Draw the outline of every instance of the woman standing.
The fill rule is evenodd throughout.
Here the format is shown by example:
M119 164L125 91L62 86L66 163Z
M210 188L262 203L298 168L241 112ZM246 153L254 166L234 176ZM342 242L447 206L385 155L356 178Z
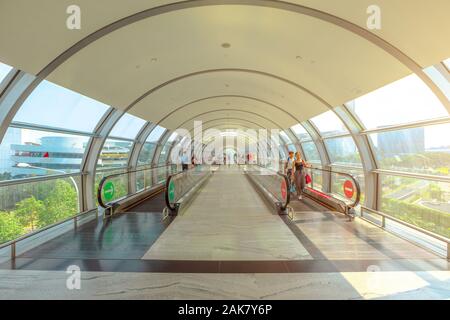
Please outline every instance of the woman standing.
M296 152L295 156L294 167L294 179L298 197L299 200L303 199L302 198L302 193L305 187L305 172L304 168L307 166L306 162L302 159L300 153Z

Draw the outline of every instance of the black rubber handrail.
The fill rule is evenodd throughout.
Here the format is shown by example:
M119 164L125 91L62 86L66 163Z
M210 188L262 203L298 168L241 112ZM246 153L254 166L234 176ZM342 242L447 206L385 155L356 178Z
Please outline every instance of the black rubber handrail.
M160 165L158 166L145 168L134 170L130 170L123 172L109 175L102 178L99 184L97 191L97 200L100 206L104 208L105 208L109 207L103 201L101 195L101 191L106 180L111 178L116 177L123 175L127 175L133 173L139 172L147 170L151 170L165 167L169 167L172 165ZM116 168L119 169L121 168Z
M169 175L166 181L165 190L165 200L167 208L168 208L171 210L176 210L177 208L172 206L170 203L168 196L169 186L171 181L173 177L183 174L185 174L192 171L197 169L195 167L184 171L182 171Z
M280 172L276 170L262 166L263 165L255 164L258 166L266 170L267 170L271 171L284 178L286 184L287 192L286 203L280 207L281 210L285 210L290 202L290 191L289 193L290 184L289 180L286 174Z
M305 167L305 169L308 169L337 174L348 177L352 180L356 188L357 193L356 196L355 200L350 204L345 204L349 207L353 208L357 206L359 204L361 195L361 190L359 182L356 179L353 175L346 173L338 171L334 171L332 170L308 166L309 167Z

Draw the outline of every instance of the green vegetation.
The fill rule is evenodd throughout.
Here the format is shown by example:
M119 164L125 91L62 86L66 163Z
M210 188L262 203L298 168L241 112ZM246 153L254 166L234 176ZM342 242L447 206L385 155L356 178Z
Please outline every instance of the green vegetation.
M23 235L23 226L22 226L17 218L14 213L4 212L0 212L0 243L2 243L13 239L19 237L22 233Z
M430 174L445 175L449 175L450 159L450 153L442 152L435 152L433 153L424 153L406 154L395 156L386 157L381 154L380 157L380 163L382 168L396 170L403 170Z
M57 222L77 214L77 193L71 183L63 180L50 180L41 183L20 186L21 199L18 197L16 188L1 190L1 196L3 211L0 212L0 243L6 242L22 235ZM12 205L9 201L15 201Z
M383 199L382 211L387 213L401 220L422 228L443 236L450 238L450 214L448 213L425 207L421 205L410 203L395 199Z
M441 235L450 238L450 213L448 209L450 206L448 202L450 195L449 185L435 182L429 182L421 180L409 178L402 178L389 176L383 178L383 195L381 211L385 212L401 220ZM428 207L423 203L434 203L443 208L442 211Z

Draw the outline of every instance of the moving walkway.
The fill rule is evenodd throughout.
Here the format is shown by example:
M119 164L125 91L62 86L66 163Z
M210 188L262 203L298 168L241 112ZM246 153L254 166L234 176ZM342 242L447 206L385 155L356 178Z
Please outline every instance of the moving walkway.
M151 201L152 195L164 191L164 197L166 205L165 214L173 216L184 212L194 200L200 189L207 187L207 180L220 169L239 172L244 175L255 189L278 214L292 214L292 209L289 205L291 198L290 187L291 183L287 176L273 169L257 165L212 166L208 165L199 165L187 171L182 171L174 165L124 172L104 177L99 184L97 195L99 210L106 217L118 212L122 212L142 201ZM306 186L304 194L327 209L340 212L353 218L355 214L355 207L359 204L361 192L358 181L350 174L312 167L306 169L311 178L311 183ZM125 193L120 191L120 185L126 184L130 179L130 175L136 175L136 180L144 182L133 192ZM326 192L332 188L325 186L330 184L332 179L335 184L342 184L342 193ZM217 189L217 198L222 193Z

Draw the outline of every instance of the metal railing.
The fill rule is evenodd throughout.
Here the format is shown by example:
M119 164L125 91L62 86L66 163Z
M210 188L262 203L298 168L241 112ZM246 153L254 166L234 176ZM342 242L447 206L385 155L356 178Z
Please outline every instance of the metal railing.
M114 203L158 185L163 185L171 174L178 171L178 167L175 165L163 165L126 171L105 176L101 180L97 189L97 200L100 207L105 208L109 208ZM130 185L131 181L136 181L136 185Z
M430 231L409 223L397 218L385 213L372 209L362 205L361 208L360 217L365 220L383 229L386 229L386 220L390 220L395 222L406 227L424 234L432 238L441 242L445 243L447 247L447 259L450 259L450 239ZM372 220L368 219L364 216L364 212L375 214L381 217L381 224L379 225L373 222Z
M166 182L165 199L166 205L171 214L177 214L182 203L186 203L187 201L211 174L211 167L208 165L198 165L191 169L173 174L168 177Z
M284 212L287 208L290 201L290 196L289 187L290 185L288 177L284 174L278 171L258 165L248 165L245 171L248 177L261 188L270 196L281 212Z
M0 250L10 246L11 256L12 261L16 258L16 245L20 242L37 235L43 232L56 227L73 220L73 226L76 230L78 226L78 219L86 215L96 212L96 209L92 209L78 214L52 224L24 235L10 241L0 244Z

